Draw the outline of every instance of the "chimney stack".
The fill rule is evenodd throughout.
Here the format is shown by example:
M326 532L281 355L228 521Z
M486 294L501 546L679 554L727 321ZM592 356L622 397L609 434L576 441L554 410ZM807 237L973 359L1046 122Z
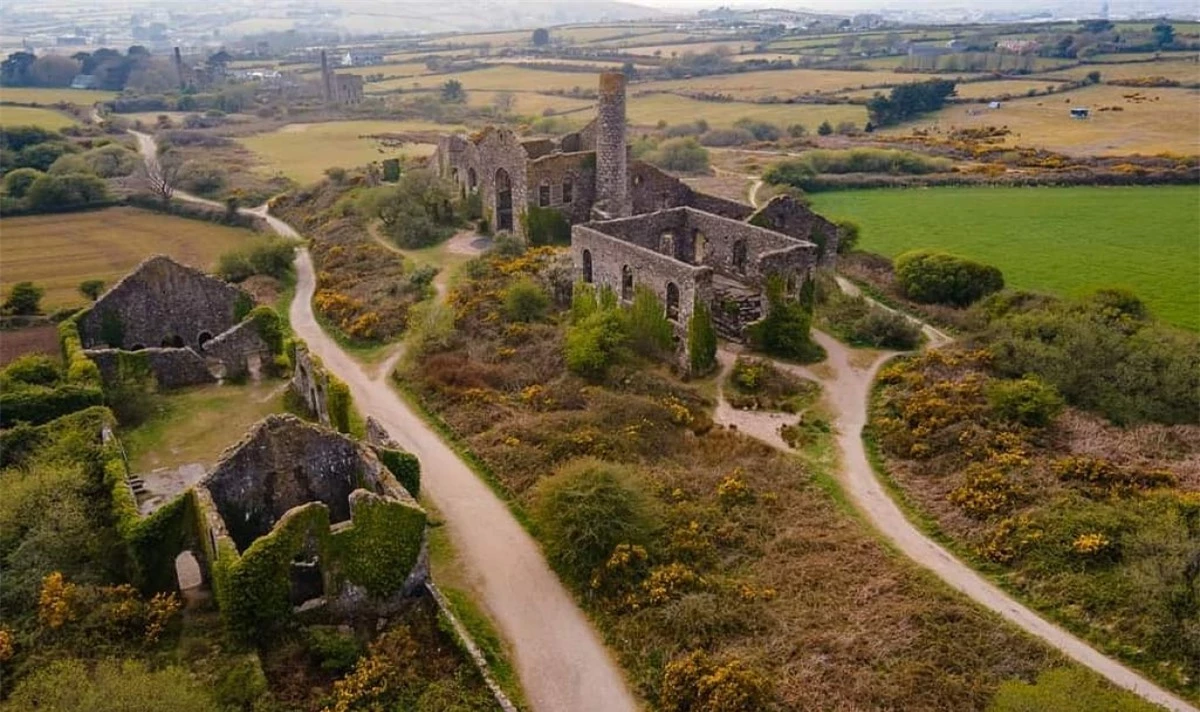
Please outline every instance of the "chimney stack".
M320 55L322 80L323 84L324 100L328 103L334 101L333 93L332 78L327 59L327 54L325 50L321 50Z
M626 77L622 72L604 72L600 75L596 133L596 179L597 197L606 213L613 217L625 217L631 213L628 196L628 176L626 134Z

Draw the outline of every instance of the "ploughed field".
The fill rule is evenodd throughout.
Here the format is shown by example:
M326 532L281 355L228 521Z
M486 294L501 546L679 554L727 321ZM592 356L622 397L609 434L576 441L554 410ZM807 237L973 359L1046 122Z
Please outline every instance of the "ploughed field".
M109 287L144 259L155 254L166 254L186 264L207 270L215 267L219 255L236 247L255 233L248 230L123 207L95 211L5 218L0 223L0 290L6 293L15 282L32 281L47 290L41 304L46 311L86 303L86 298L78 292L78 285L86 279L103 279Z
M1134 290L1161 320L1191 329L1200 329L1200 196L1194 187L1170 186L1166 187L1079 187L1057 188L984 187L942 187L926 189L850 191L812 195L815 209L832 218L849 218L862 225L861 249L893 257L908 250L922 248L945 250L1000 267L1009 286L1075 296L1103 286L1123 286Z

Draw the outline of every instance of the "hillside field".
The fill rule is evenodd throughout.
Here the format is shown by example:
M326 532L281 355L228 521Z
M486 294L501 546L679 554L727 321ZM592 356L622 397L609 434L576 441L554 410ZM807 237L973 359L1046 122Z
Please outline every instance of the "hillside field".
M15 104L45 105L61 103L68 103L84 106L89 106L99 102L111 100L116 96L118 92L98 90L88 90L64 88L10 87L2 87L0 91L0 101Z
M893 257L910 249L933 248L967 256L999 267L1012 287L1076 296L1102 286L1122 286L1134 290L1160 319L1191 329L1200 329L1200 193L1193 187L1093 187L1037 188L949 187L928 189L851 191L813 195L814 209L832 218L850 218L862 226L861 248Z
M76 124L76 121L66 114L50 109L3 105L0 109L0 127L6 127L28 125L38 126L50 130L58 130Z
M213 269L219 256L253 235L251 231L129 208L119 207L98 211L6 218L0 221L0 291L6 293L15 282L32 281L46 289L42 304L44 311L85 304L86 300L76 289L86 279L103 279L109 287L144 259L155 254L166 254L186 264L205 269Z

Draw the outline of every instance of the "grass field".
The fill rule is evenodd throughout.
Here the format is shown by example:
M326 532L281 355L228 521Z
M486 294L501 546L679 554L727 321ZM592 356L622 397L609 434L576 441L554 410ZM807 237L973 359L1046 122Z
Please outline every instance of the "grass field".
M828 93L861 88L865 86L892 85L929 80L929 75L883 71L849 71L806 69L759 71L653 83L652 87L667 90L676 90L716 92L729 95L737 99L754 99L771 96L785 97L822 92Z
M1172 187L967 188L853 191L812 195L815 209L830 217L855 219L863 228L861 248L891 256L916 248L942 249L1000 267L1009 286L1075 296L1101 286L1123 286L1134 290L1160 319L1191 329L1200 329L1200 193L1193 187Z
M116 96L116 92L106 91L59 88L2 87L0 91L0 101L9 103L46 105L60 103L69 103L85 106L89 106L98 102L110 100Z
M1154 62L1139 62L1119 64L1106 64L1102 66L1084 65L1054 71L1043 75L1050 78L1081 79L1093 71L1100 71L1101 81L1124 80L1153 77L1160 77L1186 84L1200 83L1200 62L1184 59L1171 59Z
M670 58L674 56L681 56L687 53L700 54L714 51L722 48L727 49L735 55L744 51L754 50L755 42L748 40L721 41L651 45L643 46L633 46L622 49L624 53L641 56L660 56L664 58Z
M4 218L0 223L0 290L7 291L15 281L32 281L46 289L42 307L48 311L61 307L85 304L87 299L77 292L78 285L85 279L103 279L109 286L148 256L164 253L186 264L205 269L213 268L219 255L254 235L251 231L123 207L81 213Z
M1058 87L1062 84L1056 81L1048 80L1000 80L992 81L963 83L956 85L956 96L966 99L1000 98L1006 96L1020 97L1025 95L1031 90L1043 92L1050 86Z
M842 121L851 121L861 128L867 121L867 112L863 106L844 104L761 104L745 102L706 102L670 94L651 94L633 98L628 101L627 111L630 122L639 125L654 125L660 120L677 123L703 118L712 126L725 127L744 117L772 122L782 127L795 123L801 123L814 132L821 122L827 120L835 126Z
M453 132L461 127L418 121L347 121L287 125L275 131L243 137L238 140L261 160L260 171L270 174L279 173L302 184L320 180L326 168L335 167L351 168L390 157L429 155L434 149L433 144L409 144L400 149L385 148L378 141L365 137L373 134L420 131Z
M555 112L563 112L584 109L595 105L595 100L579 99L554 95L548 95L529 92L510 92L514 99L515 105L514 111L518 114L525 115L541 115L545 110L549 109ZM476 90L468 93L468 104L472 106L487 106L494 105L496 96L502 93L498 91Z
M49 109L26 107L22 106L0 105L0 126L34 125L53 130L57 130L77 123L73 118L63 113Z
M1009 145L1034 146L1076 155L1101 155L1152 154L1168 152L1190 155L1200 154L1200 135L1197 131L1197 107L1200 102L1200 91L1180 88L1150 89L1097 85L1064 94L1017 99L1005 102L999 110L979 111L979 105L951 106L913 122L885 130L890 133L906 135L915 129L935 128L941 130L992 125L1009 127L1014 133L1006 138ZM1071 118L1068 109L1072 107L1090 107L1092 116L1084 121ZM1098 111L1102 107L1120 107L1122 111ZM1126 98L1136 94L1139 98Z

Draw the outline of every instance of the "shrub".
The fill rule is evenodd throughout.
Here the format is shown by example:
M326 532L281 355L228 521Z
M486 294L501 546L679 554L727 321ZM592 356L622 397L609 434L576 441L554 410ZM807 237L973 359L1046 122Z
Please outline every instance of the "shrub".
M2 307L5 313L17 315L32 315L40 312L40 302L45 290L31 282L23 281L13 285Z
M48 174L56 175L75 174L94 174L90 166L80 154L64 154L57 159L47 170Z
M90 279L82 281L78 288L80 293L92 301L96 301L103 292L105 285L104 280L98 279Z
M40 177L44 175L43 172L33 168L18 168L7 173L4 177L3 187L6 194L11 197L19 199L25 197L31 185Z
M930 251L912 251L901 255L895 260L895 270L898 282L905 295L917 302L942 304L958 307L965 307L985 296L1003 288L1005 282L999 269L945 253Z
M656 525L649 498L625 467L590 458L573 461L563 466L553 476L540 481L533 492L535 520L543 537L549 558L564 575L582 589L587 586L596 570L602 567L619 544L646 545Z
M508 320L518 322L531 322L540 321L545 318L550 302L549 297L539 284L526 277L516 280L506 289L504 297L504 313Z
M748 130L736 129L716 129L705 132L700 138L700 143L705 146L719 147L738 146L754 142L754 136Z
M658 357L672 350L674 329L667 317L663 305L653 290L640 284L636 289L632 303L623 313L629 343L636 352L647 357Z
M565 359L567 366L571 371L587 378L596 379L602 378L610 365L615 362L628 339L624 320L616 309L600 308L568 328L565 340Z
M709 153L694 137L685 138L674 138L664 141L654 150L649 152L644 156L644 160L663 169L681 172L697 173L706 171L709 166Z
M1017 679L1009 680L1000 684L987 712L1040 712L1044 710L1054 710L1058 712L1091 712L1099 709L1108 712L1152 712L1161 708L1114 687L1103 685L1096 675L1081 668L1062 668L1043 671L1033 684Z
M765 121L751 119L745 117L738 120L734 123L734 128L743 130L749 132L756 141L775 141L781 138L782 134L779 128L775 125Z
M272 236L267 238L258 238L248 244L221 255L218 262L217 274L227 281L240 282L254 275L265 275L280 279L286 278L293 268L294 254L294 243L281 237Z
M819 125L817 133L821 136L827 136L833 133L834 129L831 123L827 119Z
M82 157L92 172L103 178L111 178L131 175L137 168L140 160L137 154L117 144L110 144L96 148L84 153Z
M180 187L189 192L204 196L210 196L216 194L224 188L227 182L227 172L222 168L212 164L196 161L187 161L180 169L178 180Z
M710 371L717 365L717 335L708 306L704 301L697 299L694 305L688 328L688 338L690 365L692 373L696 375L702 375Z
M564 215L558 210L554 208L534 206L528 206L522 218L526 238L529 244L534 246L551 245L565 245L570 243L570 224Z
M48 386L56 384L61 379L61 372L54 360L47 356L40 354L26 354L9 363L0 373L0 383L7 383L12 382Z
M144 712L208 712L215 708L204 687L185 670L173 666L151 672L141 662L132 660L104 660L93 668L81 661L66 659L54 661L38 669L14 687L9 702L13 709L66 710L88 710L92 712L117 712L134 709Z
M696 651L665 665L659 702L664 712L755 712L769 708L771 699L770 688L767 678L736 658L718 664L701 651Z
M1028 376L1017 380L996 380L991 382L986 391L990 407L996 416L1009 421L1032 427L1044 427L1050 424L1062 410L1064 404L1062 398L1054 387L1033 376Z
M810 338L811 315L798 301L787 296L784 281L778 277L773 277L769 280L767 289L768 305L766 317L748 327L749 342L757 349L766 353L803 362L819 359L821 350Z
M338 432L350 433L351 394L347 385L331 375L328 382L327 403L331 423Z
M318 661L320 669L339 674L347 672L354 667L362 652L361 647L354 636L340 633L336 628L314 626L304 629L304 638L309 650Z
M29 186L26 196L30 209L41 212L55 212L87 205L102 203L110 199L106 183L96 175L78 174L52 175L47 174L39 177Z
M860 239L861 231L861 227L854 221L847 219L835 220L835 224L838 230L839 236L837 254L846 254L856 250Z

